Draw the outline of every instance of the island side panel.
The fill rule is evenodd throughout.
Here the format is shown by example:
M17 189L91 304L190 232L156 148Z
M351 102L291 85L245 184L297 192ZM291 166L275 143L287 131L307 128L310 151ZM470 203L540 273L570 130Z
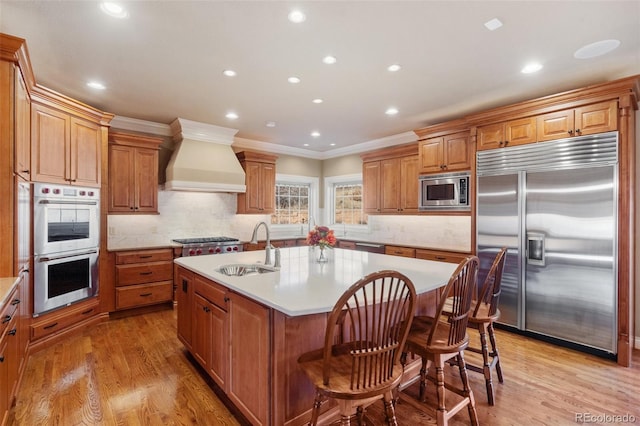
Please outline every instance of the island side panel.
M304 353L324 347L324 336L326 328L327 314L325 313L291 317L274 310L273 317L273 352L274 357L272 383L273 425L295 426L308 424L315 395L315 390L313 385L298 365L297 358ZM335 404L328 402L323 405L324 410L331 408Z

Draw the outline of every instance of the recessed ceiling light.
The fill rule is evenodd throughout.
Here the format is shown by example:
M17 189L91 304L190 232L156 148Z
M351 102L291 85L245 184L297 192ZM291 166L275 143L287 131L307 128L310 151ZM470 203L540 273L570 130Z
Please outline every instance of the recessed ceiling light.
M335 143L331 143L330 146L335 146L336 144Z
M574 56L577 59L587 59L603 55L612 51L616 49L620 44L620 40L611 39L609 40L604 40L593 43L586 45L575 51Z
M288 18L291 22L296 23L300 23L305 21L306 19L306 15L302 12L299 10L293 10L288 14Z
M316 104L318 104L323 103L323 99L319 98L315 98L317 99L313 99L312 102Z
M310 144L307 143L303 144L303 146L308 147L309 145Z
M225 115L228 119L234 120L238 118L238 116L237 114L233 112L230 112Z
M224 70L223 73L225 76L232 77L236 76L237 74L234 70L226 69L228 70Z
M493 31L499 28L503 25L501 21L499 19L495 18L492 19L484 23L484 25L488 30Z
M323 62L326 64L334 64L338 61L337 60L334 56L329 55L323 58Z
M389 107L385 112L385 114L390 115L395 115L399 112L397 108L393 107Z
M313 137L317 138L318 137L321 135L319 131L312 131L310 135Z
M105 90L106 88L107 87L103 84L99 82L95 81L91 81L87 83L87 86L92 87L90 88L101 90Z
M392 64L386 69L391 72L396 72L400 70L401 68L402 67L398 64Z
M124 7L116 3L108 2L102 2L100 5L101 10L108 15L116 18L123 19L128 17L128 13Z
M300 82L301 81L300 78L293 76L288 78L288 82L292 84L296 84Z
M266 127L272 128L276 127L276 122L272 121L267 121L265 124Z
M521 72L525 74L534 73L542 69L543 68L542 64L535 62L533 62L528 64L523 68L522 68Z

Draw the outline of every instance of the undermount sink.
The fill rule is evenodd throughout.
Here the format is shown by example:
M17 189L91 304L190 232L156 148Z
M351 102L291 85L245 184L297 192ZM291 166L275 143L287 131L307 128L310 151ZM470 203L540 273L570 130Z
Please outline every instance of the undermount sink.
M221 266L217 271L225 275L230 276L243 276L259 274L274 272L278 270L273 267L261 264L230 264Z

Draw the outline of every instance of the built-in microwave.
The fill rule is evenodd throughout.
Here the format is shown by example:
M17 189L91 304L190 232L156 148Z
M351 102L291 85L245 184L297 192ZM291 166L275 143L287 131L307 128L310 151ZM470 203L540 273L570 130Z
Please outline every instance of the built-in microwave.
M431 175L421 175L419 178L419 209L422 211L437 210L470 210L470 176L469 172L460 172L458 173L451 173Z

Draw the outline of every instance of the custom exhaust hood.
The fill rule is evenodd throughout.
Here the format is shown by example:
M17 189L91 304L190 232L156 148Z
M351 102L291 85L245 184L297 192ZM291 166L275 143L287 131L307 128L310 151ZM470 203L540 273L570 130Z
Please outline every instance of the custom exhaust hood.
M176 146L166 170L166 178L165 189L179 191L218 192L246 192L244 171L231 147L234 136L238 130L178 118L170 124Z

